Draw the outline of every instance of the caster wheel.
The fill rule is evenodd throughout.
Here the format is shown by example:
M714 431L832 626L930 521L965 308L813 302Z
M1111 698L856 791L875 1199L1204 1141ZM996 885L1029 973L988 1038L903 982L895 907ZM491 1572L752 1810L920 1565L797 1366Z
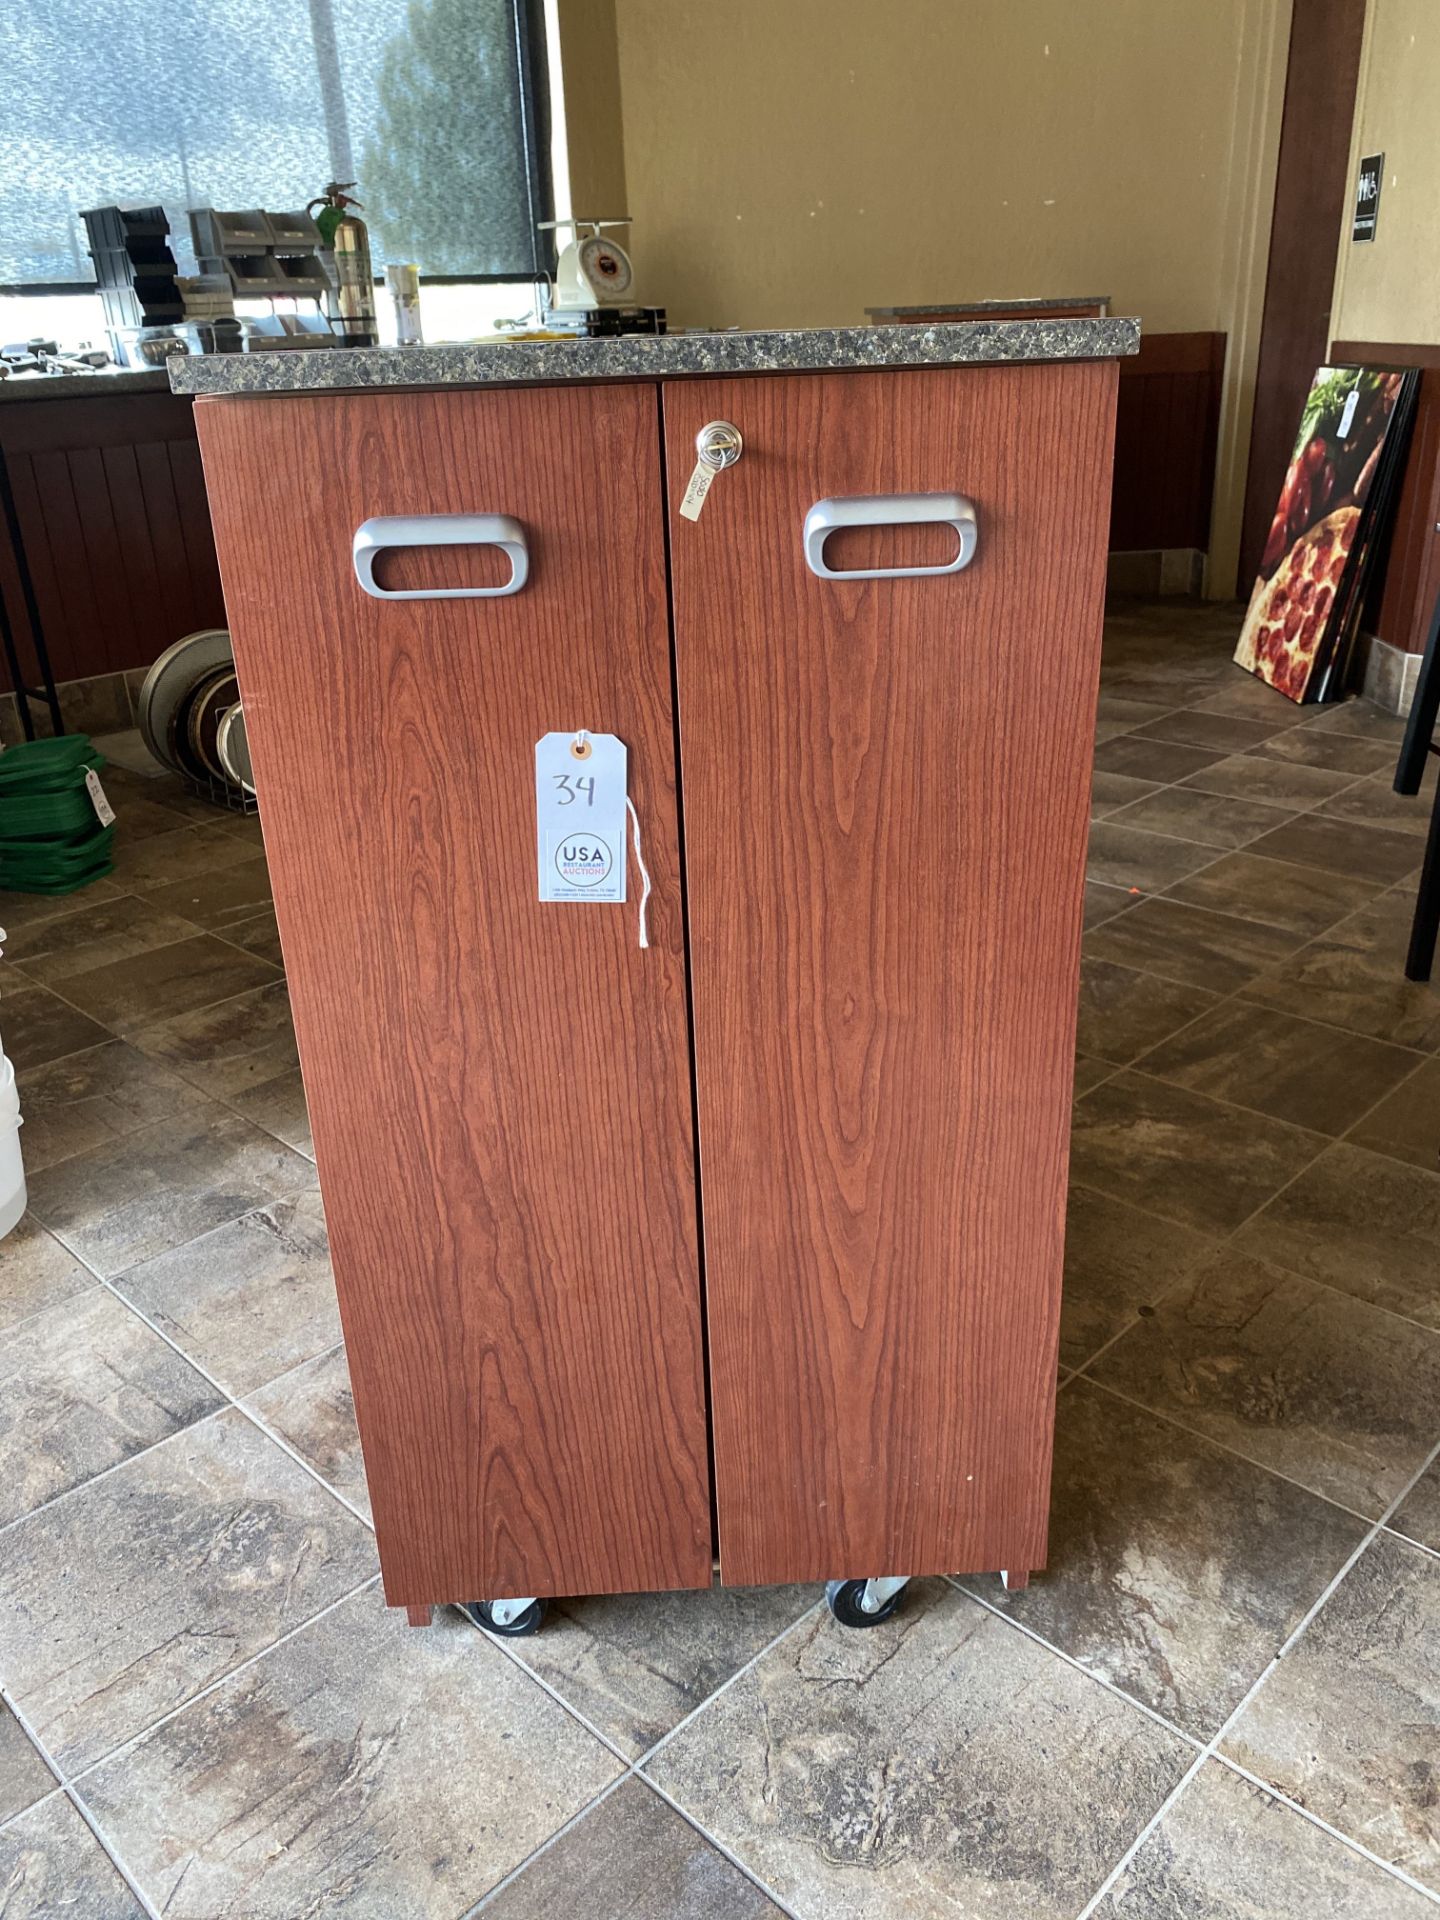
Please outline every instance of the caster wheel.
M522 1611L513 1618L502 1623L495 1618L494 1609L498 1603L480 1600L460 1604L460 1610L475 1624L491 1634L502 1637L524 1637L536 1633L546 1617L547 1602L541 1597L529 1601Z
M900 1593L893 1594L872 1612L862 1608L861 1600L867 1584L865 1580L830 1581L826 1587L826 1601L833 1616L840 1625L855 1628L869 1628L877 1625L891 1617L899 1607Z

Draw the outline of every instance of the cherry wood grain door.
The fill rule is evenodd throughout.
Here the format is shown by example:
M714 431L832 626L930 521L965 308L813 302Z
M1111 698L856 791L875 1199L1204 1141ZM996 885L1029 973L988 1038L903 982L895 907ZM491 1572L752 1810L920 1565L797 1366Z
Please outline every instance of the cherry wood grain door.
M668 385L664 398L716 1485L722 1578L731 1583L1042 1566L1045 1552L1080 927L1116 386L1114 363L803 376ZM818 500L953 491L974 499L979 546L964 572L918 578L822 580L806 569L801 524ZM917 527L831 536L825 559L833 567L945 565L958 545L949 531ZM744 455L717 477L696 523L676 513L702 425L718 418L742 430Z
M653 386L202 400L196 407L388 1598L392 1604L708 1585L712 1561L657 403ZM533 749L544 732L582 728L623 738L653 886L647 951L639 948L637 905L538 904ZM529 583L512 597L378 601L359 590L349 554L354 530L371 516L463 513L514 515L529 542ZM389 586L492 584L509 571L495 548L395 555Z

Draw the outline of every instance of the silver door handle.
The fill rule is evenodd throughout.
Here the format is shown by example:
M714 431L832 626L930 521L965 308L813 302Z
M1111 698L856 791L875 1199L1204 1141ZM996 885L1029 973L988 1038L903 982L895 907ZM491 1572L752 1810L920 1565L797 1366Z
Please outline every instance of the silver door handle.
M974 558L978 535L975 505L968 497L950 493L914 493L826 499L814 504L805 517L803 538L805 559L810 571L824 580L842 580L900 578L957 573ZM949 524L958 536L959 550L954 560L944 565L833 571L824 562L824 544L830 533L844 527L925 524Z
M366 593L381 600L406 600L463 597L501 597L519 592L528 579L528 553L525 531L518 519L489 513L376 517L366 521L356 530L351 548L357 582ZM386 590L373 579L376 556L386 548L449 546L454 545L497 545L510 557L511 578L499 587L484 587Z

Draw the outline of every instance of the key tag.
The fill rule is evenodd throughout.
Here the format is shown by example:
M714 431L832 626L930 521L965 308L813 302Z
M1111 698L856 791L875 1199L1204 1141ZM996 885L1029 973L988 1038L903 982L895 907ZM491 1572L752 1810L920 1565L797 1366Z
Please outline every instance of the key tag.
M626 896L627 749L615 735L582 732L548 732L535 747L539 901L623 904Z

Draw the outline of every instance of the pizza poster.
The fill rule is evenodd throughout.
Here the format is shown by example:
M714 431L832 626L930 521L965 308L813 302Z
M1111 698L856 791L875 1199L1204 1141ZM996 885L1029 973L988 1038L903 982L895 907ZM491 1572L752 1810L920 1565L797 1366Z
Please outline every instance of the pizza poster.
M1347 570L1359 545L1361 525L1372 497L1406 377L1403 372L1378 368L1324 366L1316 370L1235 653L1235 661L1296 702L1317 696L1334 652L1344 607L1355 603L1355 594L1344 592Z

